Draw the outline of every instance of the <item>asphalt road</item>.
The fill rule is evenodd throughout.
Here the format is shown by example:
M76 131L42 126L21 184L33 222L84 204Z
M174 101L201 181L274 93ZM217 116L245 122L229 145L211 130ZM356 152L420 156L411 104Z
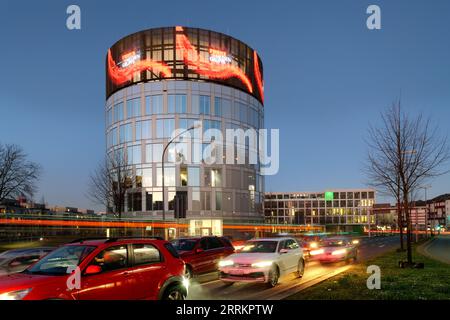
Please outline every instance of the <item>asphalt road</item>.
M430 242L429 242L422 247L422 252L432 258L446 263L450 264L450 235L442 235L438 236Z
M192 280L188 299L209 300L273 300L282 299L287 297L310 286L351 268L351 266L342 262L326 265L322 265L314 260L306 264L305 273L301 279L296 278L293 274L280 279L280 283L274 288L267 288L264 284L254 283L236 283L231 286L224 285L217 277L217 273L211 273L197 277ZM399 246L399 236L387 236L385 237L378 237L364 238L360 239L359 252L359 261L374 257L383 253L394 249Z

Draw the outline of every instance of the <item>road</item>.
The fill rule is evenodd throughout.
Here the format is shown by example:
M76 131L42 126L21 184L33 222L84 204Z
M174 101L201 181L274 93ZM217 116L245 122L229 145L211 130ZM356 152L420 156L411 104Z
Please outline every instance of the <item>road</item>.
M343 262L327 265L322 265L314 260L306 264L305 273L302 279L295 278L293 274L280 279L280 283L274 288L267 288L264 284L252 283L236 283L231 286L224 285L217 277L217 272L199 276L192 280L188 299L207 300L276 300L285 298L308 287L351 268L351 265L348 265ZM360 261L368 259L394 249L398 246L399 240L399 236L387 236L385 237L378 237L364 238L360 239L359 256Z
M442 261L442 262L450 264L450 235L442 235L436 237L436 238L424 245L421 249L422 253L436 260Z

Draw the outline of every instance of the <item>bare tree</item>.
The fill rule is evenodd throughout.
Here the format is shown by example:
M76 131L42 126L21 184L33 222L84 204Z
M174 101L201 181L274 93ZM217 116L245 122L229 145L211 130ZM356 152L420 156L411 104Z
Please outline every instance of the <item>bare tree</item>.
M379 128L370 127L369 134L368 175L373 184L391 194L398 202L400 229L401 231L403 226L400 211L403 209L407 231L407 257L408 263L412 263L412 237L411 233L412 229L410 214L410 202L413 192L426 181L449 171L441 168L450 158L450 154L446 138L438 137L437 128L432 129L430 119L424 119L421 114L416 117L410 117L401 110L400 101L381 114L382 124Z
M0 144L0 201L10 198L15 198L19 196L24 196L32 198L36 190L36 183L40 177L41 171L40 165L28 160L26 154L20 146L9 144Z
M125 207L125 198L126 190L132 187L133 183L133 175L132 170L128 163L126 156L121 152L113 152L112 154L107 156L105 160L101 162L90 176L88 188L88 197L95 203L106 206L107 212L117 214L120 219Z

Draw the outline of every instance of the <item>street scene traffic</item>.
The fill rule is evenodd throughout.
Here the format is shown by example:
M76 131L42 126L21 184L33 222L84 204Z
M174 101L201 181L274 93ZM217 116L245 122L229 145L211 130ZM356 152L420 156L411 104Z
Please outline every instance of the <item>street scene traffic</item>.
M12 316L22 318L18 311L29 310L4 301L39 301L36 305L49 304L46 313L71 314L74 299L81 312L84 304L108 301L97 309L98 317L130 318L129 310L146 317L162 310L164 317L266 316L286 312L290 318L303 316L303 309L328 319L327 311L349 316L361 315L342 301L371 302L362 312L386 312L382 304L410 300L410 305L394 308L403 313L417 301L450 301L450 58L450 2L417 0L340 1L171 0L162 1L77 0L73 2L3 0L0 10L1 65L0 90L0 305L15 308ZM422 307L441 318L448 308L440 305Z

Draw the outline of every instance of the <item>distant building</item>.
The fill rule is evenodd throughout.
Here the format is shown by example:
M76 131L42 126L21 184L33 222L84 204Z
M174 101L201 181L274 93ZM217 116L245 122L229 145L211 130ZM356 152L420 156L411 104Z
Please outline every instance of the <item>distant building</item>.
M450 194L444 194L427 201L428 208L429 212L428 221L431 228L435 228L441 226L448 228L450 222L448 218L450 217Z
M342 189L317 192L284 192L266 193L264 203L265 222L271 224L323 225L329 230L354 231L359 231L371 224L375 224L375 216L372 211L372 208L375 203L375 191L372 189Z

